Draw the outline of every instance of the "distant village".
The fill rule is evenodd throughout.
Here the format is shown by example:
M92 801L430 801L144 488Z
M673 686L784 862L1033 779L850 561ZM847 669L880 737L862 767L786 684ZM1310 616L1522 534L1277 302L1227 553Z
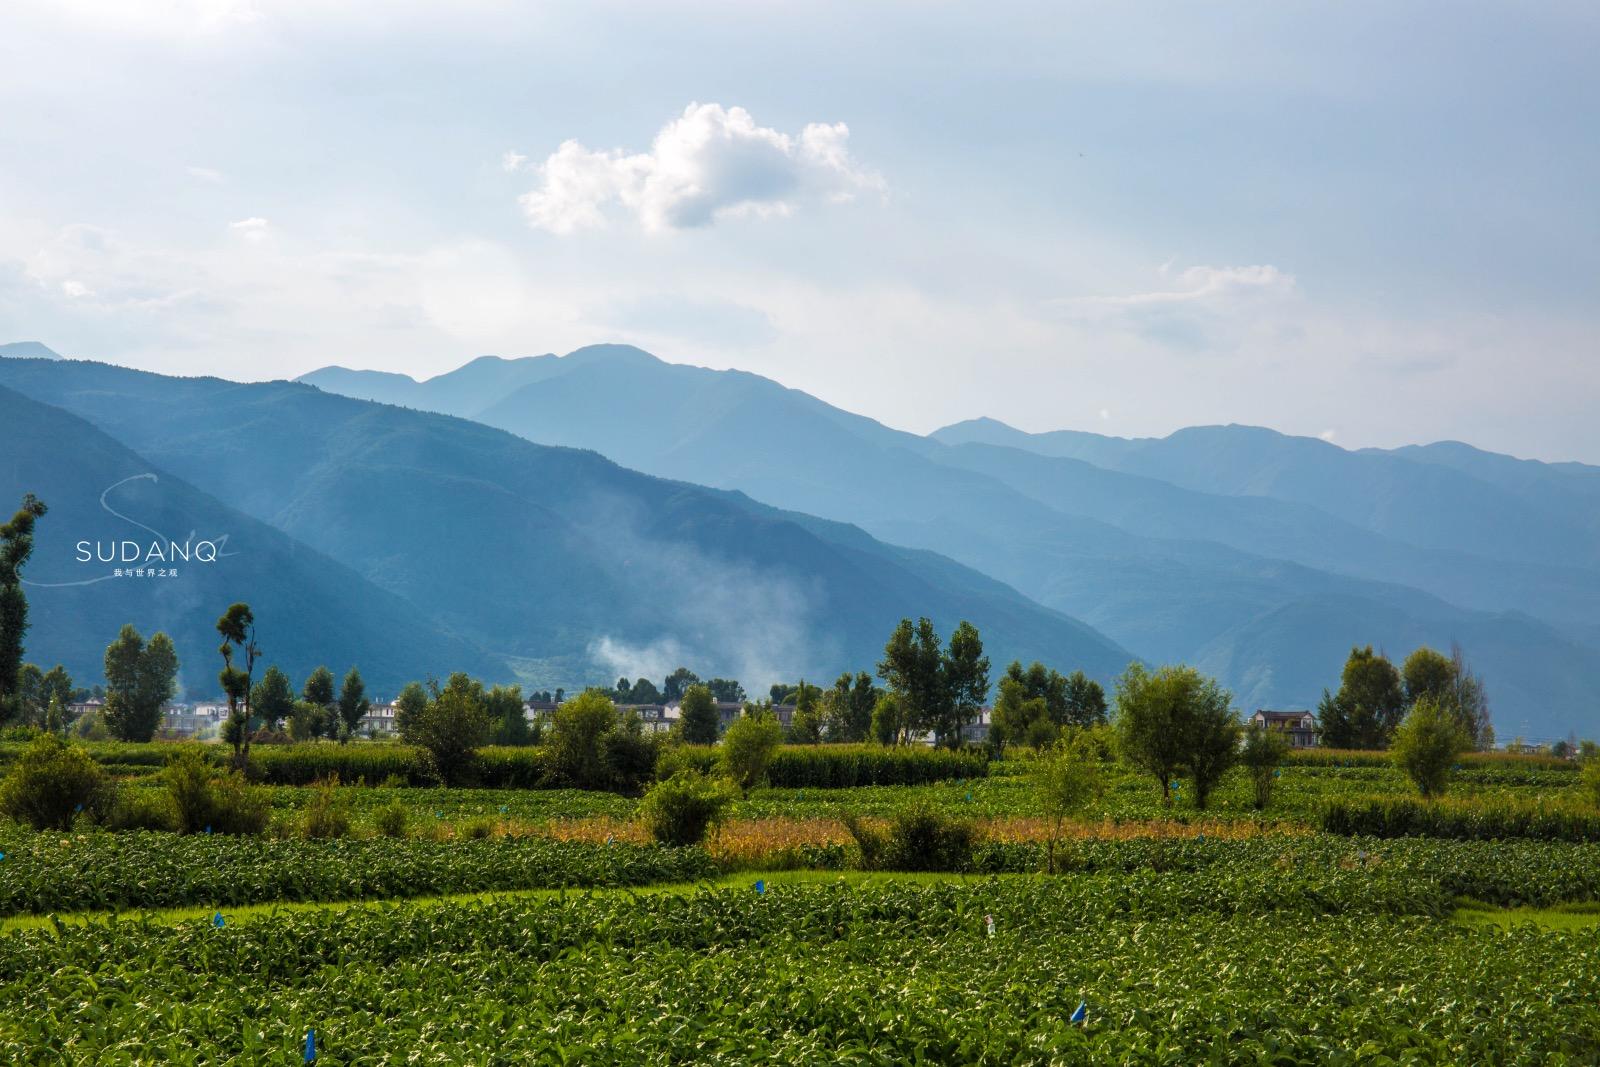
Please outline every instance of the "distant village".
M230 712L226 702L204 701L192 703L170 702L163 705L158 739L216 741ZM1319 746L1317 716L1309 710L1286 711L1259 709L1249 719L1250 723L1282 730L1292 748L1311 748ZM646 732L669 733L681 718L679 701L648 704L619 704L619 711L636 713ZM362 718L355 735L378 741L398 737L395 701L373 702L367 715ZM976 720L965 727L962 738L969 743L983 743L988 739L992 705L980 707ZM526 700L524 713L530 723L553 715L559 703L552 700ZM744 702L720 701L716 703L723 730L743 714ZM92 698L68 706L73 718L103 712L103 700ZM791 726L795 708L793 704L776 704L770 708L786 731ZM931 734L919 740L932 744Z

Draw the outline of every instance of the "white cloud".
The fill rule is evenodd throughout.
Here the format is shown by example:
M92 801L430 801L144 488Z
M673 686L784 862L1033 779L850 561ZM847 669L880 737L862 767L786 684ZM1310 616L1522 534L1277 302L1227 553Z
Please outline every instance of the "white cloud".
M230 223L229 230L246 241L252 243L259 243L267 239L270 234L270 225L267 219L259 217L252 217Z
M502 170L508 173L518 171L527 160L527 156L513 150L509 150L503 153L500 164Z
M1133 308L1215 302L1242 296L1288 296L1298 291L1295 277L1270 264L1241 266L1215 266L1201 265L1190 267L1177 274L1173 288L1123 295L1078 298L1056 301L1056 306L1080 310ZM1164 279L1172 276L1170 263L1162 266L1159 272Z
M850 155L846 124L809 124L795 137L756 124L748 110L712 104L692 104L657 134L648 153L629 154L621 149L594 151L575 140L568 140L539 167L542 185L519 198L531 226L562 235L606 224L608 210L618 208L633 215L646 231L703 227L725 217L788 215L806 203L847 201L860 192L886 189L882 177L859 166Z
M223 175L220 171L213 168L197 166L189 166L185 170L190 176L198 180L215 184L223 181Z

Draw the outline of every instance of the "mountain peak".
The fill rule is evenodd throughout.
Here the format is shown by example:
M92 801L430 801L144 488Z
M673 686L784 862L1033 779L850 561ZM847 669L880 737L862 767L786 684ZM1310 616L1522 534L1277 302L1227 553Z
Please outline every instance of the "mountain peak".
M18 341L7 343L0 343L0 357L60 360L62 356L39 341Z

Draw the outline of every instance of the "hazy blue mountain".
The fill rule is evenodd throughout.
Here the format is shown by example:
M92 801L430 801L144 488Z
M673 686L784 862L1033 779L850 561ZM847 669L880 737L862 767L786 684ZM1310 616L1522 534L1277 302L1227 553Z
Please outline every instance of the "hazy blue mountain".
M1598 615L1600 577L1571 563L1487 558L1460 547L1430 548L1372 527L1370 513L1346 518L1304 499L1254 494L1257 483L1273 488L1269 464L1252 461L1253 475L1213 479L1205 491L1135 470L1128 454L1144 444L1089 434L1026 435L988 419L951 428L930 439L896 431L753 374L670 365L628 346L595 346L564 356L513 361L493 387L432 396L431 383L417 383L406 403L464 414L539 442L592 448L639 470L744 491L769 503L859 524L882 540L932 549L1002 580L1046 605L1070 613L1152 660L1205 660L1248 702L1308 705L1333 681L1352 642L1374 642L1402 655L1420 642L1445 647L1459 639L1487 675L1489 662L1508 677L1490 678L1491 694L1511 714L1529 713L1553 732L1586 711L1571 704L1571 680L1587 669L1589 632L1569 624ZM1383 456L1378 466L1408 472L1435 496L1480 485L1456 471L1432 470L1397 456ZM1565 667L1561 677L1515 677L1529 628L1544 635ZM1293 650L1269 638L1268 620L1298 611ZM1518 614L1517 609L1567 623L1568 634ZM1249 437L1275 449L1281 434ZM962 446L961 441L998 442L1011 447ZM337 381L324 370L316 378L331 389ZM1317 603L1331 605L1318 624Z
M0 357L15 358L31 358L57 360L63 357L38 341L18 341L20 342L0 343Z
M982 473L1064 513L1096 518L1141 536L1212 541L1269 559L1288 560L1340 574L1415 587L1470 608L1493 611L1520 610L1536 605L1539 616L1562 625L1579 625L1600 617L1600 571L1576 566L1541 565L1522 561L1495 559L1455 550L1423 548L1352 524L1309 504L1261 496L1200 493L1154 478L1105 469L1077 459L1050 456L999 445L969 443L951 445L936 457L943 463Z
M172 635L181 660L181 681L190 694L212 698L220 665L214 621L234 600L248 600L257 614L266 662L279 664L297 681L323 662L340 674L357 664L375 695L391 697L407 679L457 668L504 674L507 668L454 635L443 632L420 610L310 547L208 495L74 415L0 387L0 507L8 517L25 492L34 492L50 508L37 526L34 552L25 572L32 625L27 640L28 658L46 667L62 662L82 685L103 681L103 652L124 623L133 623L147 637L161 629ZM168 542L188 544L189 561L151 561L151 570L177 569L172 577L108 577L118 567L137 572L145 563L106 563L93 556L147 555L155 541L162 556L173 554ZM80 561L79 541L89 542L90 562ZM218 544L215 562L201 559L212 552L198 541Z
M1577 504L1561 490L1533 491L1527 478L1521 491L1509 489L1460 463L1422 462L1403 452L1368 450L1352 452L1318 439L1291 436L1262 428L1236 425L1191 427L1162 438L1123 439L1072 431L1027 434L986 418L955 424L931 435L945 444L984 443L1081 460L1102 468L1156 478L1184 488L1212 494L1263 497L1311 505L1355 526L1424 548L1451 550L1544 566L1600 566L1600 514L1589 500Z
M285 381L244 385L212 379L170 378L97 364L14 361L0 367L0 379L31 396L73 410L173 473L347 565L497 656L515 661L524 678L546 685L613 679L618 673L660 675L681 663L761 685L802 674L821 679L846 668L871 669L893 624L904 615L928 614L946 631L963 617L980 626L994 658L1041 658L1109 678L1133 655L1091 628L945 558L883 544L852 527L779 511L745 497L639 474L591 452L540 446L479 423L356 400Z

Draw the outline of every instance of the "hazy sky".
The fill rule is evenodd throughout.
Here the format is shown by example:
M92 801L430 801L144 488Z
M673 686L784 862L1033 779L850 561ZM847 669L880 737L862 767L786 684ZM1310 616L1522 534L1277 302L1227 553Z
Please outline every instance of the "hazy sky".
M1067 427L1143 436L1197 423L1253 422L1354 446L1455 438L1525 456L1600 460L1600 9L1594 3L910 4L359 2L355 0L8 0L0 14L0 340L38 339L65 353L169 372L287 378L328 363L435 374L478 354L527 355L622 339L674 361L751 370L916 432L984 413L1032 430Z

